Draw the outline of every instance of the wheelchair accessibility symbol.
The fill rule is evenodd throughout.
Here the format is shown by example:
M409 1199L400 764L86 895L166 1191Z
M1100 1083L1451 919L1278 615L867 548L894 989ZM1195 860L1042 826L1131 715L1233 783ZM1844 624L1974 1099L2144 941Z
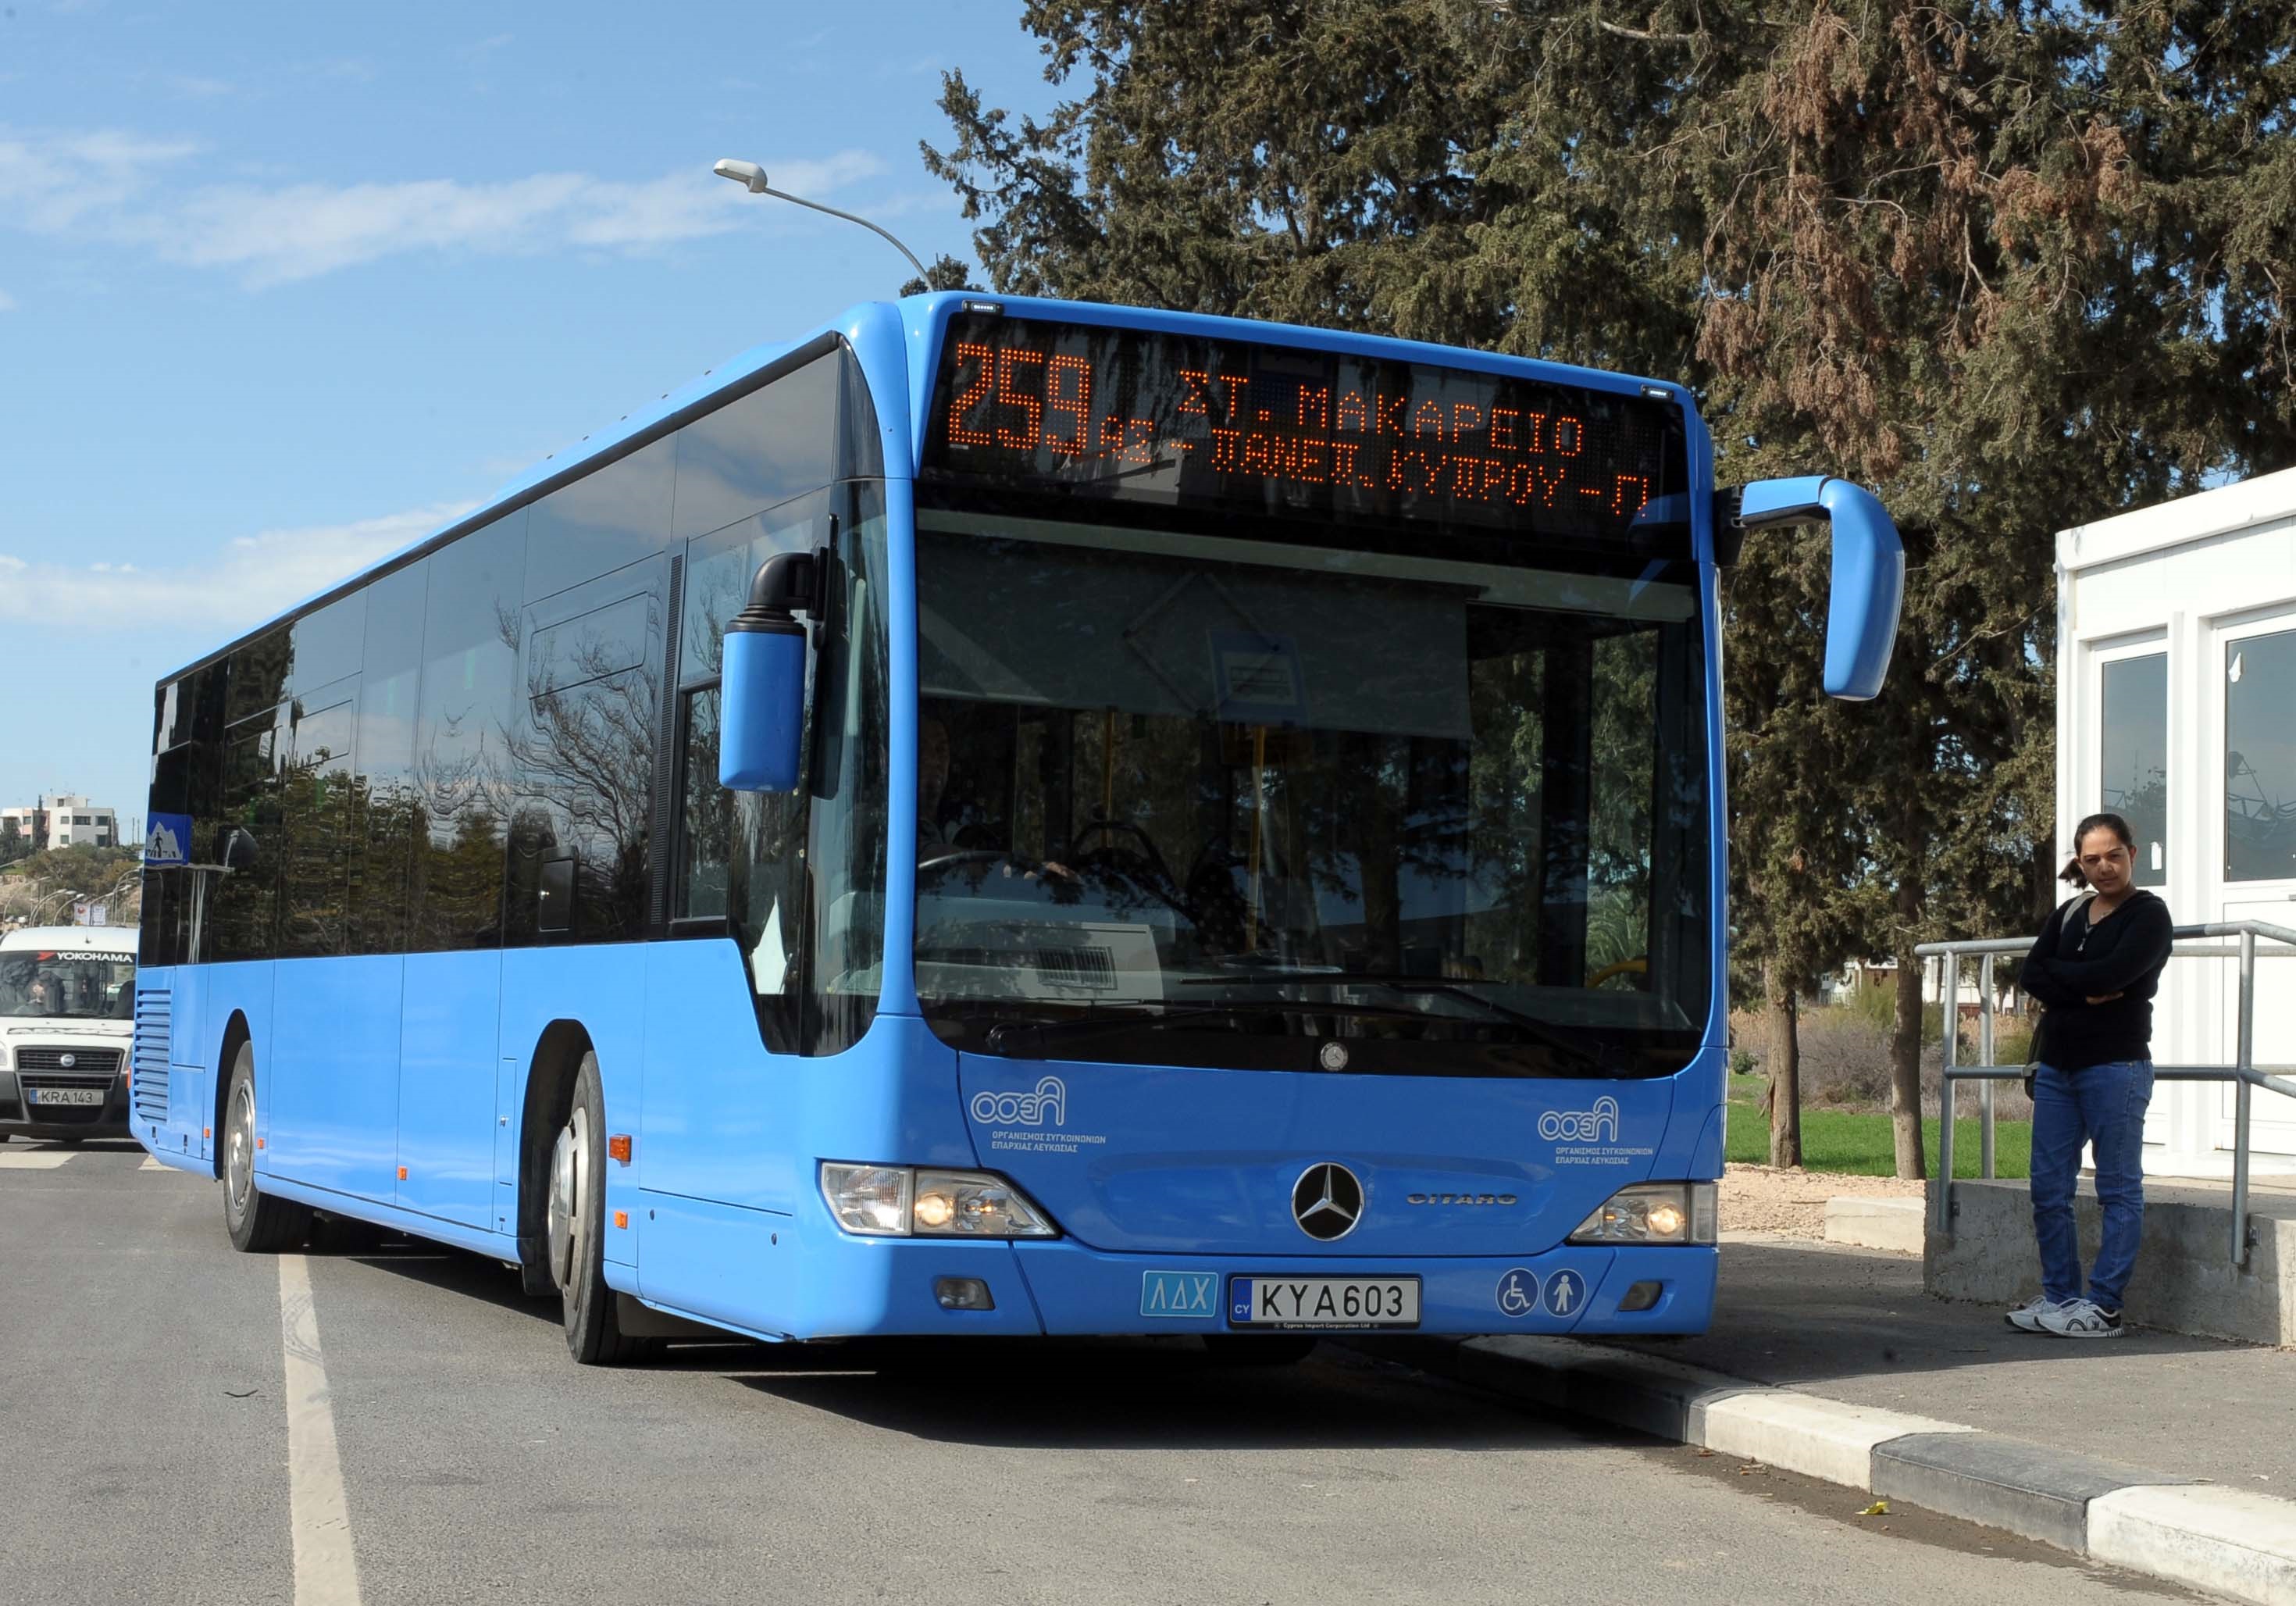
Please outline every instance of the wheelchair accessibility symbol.
M1513 1268L1504 1274L1498 1286L1496 1297L1498 1307L1503 1315L1518 1318L1529 1315L1537 1310L1539 1303L1540 1283L1535 1273L1522 1268Z

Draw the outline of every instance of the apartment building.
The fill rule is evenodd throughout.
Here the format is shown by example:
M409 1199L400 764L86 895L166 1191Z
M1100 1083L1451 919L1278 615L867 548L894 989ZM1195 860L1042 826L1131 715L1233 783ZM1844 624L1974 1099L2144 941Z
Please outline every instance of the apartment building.
M34 805L0 809L0 836L5 836L12 823L16 835L38 850L78 844L112 846L120 841L115 811L92 804L86 797L76 795L43 795Z

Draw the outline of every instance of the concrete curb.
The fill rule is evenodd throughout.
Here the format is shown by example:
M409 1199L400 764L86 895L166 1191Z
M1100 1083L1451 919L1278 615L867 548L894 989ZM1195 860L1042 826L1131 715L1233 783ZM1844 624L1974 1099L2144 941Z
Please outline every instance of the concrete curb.
M1398 1338L1363 1343L1357 1347L1493 1393L1761 1462L1996 1528L2155 1578L2267 1606L2296 1606L2296 1503L2107 1461L1933 1419L1843 1403L1754 1382L1659 1357L1563 1338L1521 1336L1469 1339Z

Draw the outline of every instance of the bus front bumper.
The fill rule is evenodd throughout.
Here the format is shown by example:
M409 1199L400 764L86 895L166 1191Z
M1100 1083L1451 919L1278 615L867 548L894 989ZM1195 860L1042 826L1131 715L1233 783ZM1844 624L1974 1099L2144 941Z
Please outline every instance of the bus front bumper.
M1234 1321L1242 1299L1238 1279L1259 1289L1284 1279L1417 1279L1419 1320L1405 1328L1343 1320L1312 1320L1283 1330L1363 1333L1384 1331L1464 1336L1504 1333L1669 1335L1704 1331L1713 1305L1718 1253L1712 1247L1563 1247L1540 1254L1505 1257L1347 1258L1330 1256L1199 1256L1106 1253L1064 1241L1016 1244L1014 1256L1046 1334L1226 1333L1270 1330ZM1198 1308L1206 1277L1216 1297L1209 1312Z
M824 1224L807 1236L806 1297L778 1331L793 1338L937 1334L1101 1336L1213 1334L1267 1330L1233 1321L1241 1279L1416 1279L1420 1306L1414 1325L1386 1327L1342 1321L1311 1322L1283 1330L1334 1333L1676 1335L1704 1331L1713 1309L1718 1252L1712 1247L1561 1247L1541 1253L1500 1257L1430 1257L1165 1255L1100 1251L1070 1240L1014 1242L859 1238ZM994 1298L991 1310L949 1310L937 1298L936 1285L949 1277L978 1278Z

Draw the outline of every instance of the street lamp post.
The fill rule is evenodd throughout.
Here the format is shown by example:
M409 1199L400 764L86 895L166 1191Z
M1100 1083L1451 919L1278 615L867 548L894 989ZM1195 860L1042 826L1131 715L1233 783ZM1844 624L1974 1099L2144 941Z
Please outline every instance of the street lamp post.
M34 914L33 924L40 924L42 912L52 903L56 903L61 907L62 902L84 897L84 894L76 889L62 888L55 890L35 900L31 906Z
M765 169L755 163L734 159L721 159L712 166L717 176L743 184L750 194L772 196L860 225L884 238L904 255L914 268L920 279L930 279L924 266L908 248L889 231L865 218L770 187Z

